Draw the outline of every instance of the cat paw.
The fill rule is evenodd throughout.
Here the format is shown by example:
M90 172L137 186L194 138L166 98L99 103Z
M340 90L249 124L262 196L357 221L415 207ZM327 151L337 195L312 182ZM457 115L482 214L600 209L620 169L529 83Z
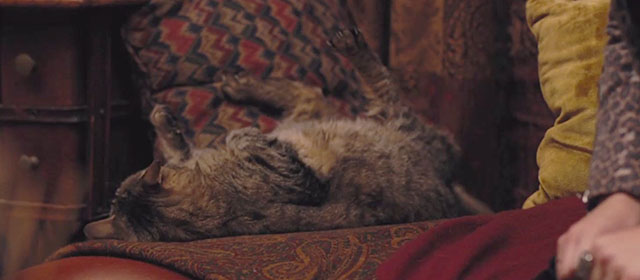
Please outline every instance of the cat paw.
M327 40L327 44L343 55L354 55L360 51L368 48L367 44L360 30L356 27L347 28L341 29L334 34L331 39Z
M179 133L180 131L178 127L178 122L169 109L167 105L155 105L150 115L150 120L153 125L160 131L164 133Z
M218 76L217 79L221 84L220 88L224 94L235 100L244 100L249 98L251 93L251 89L256 87L256 79L250 73L246 72L241 72L233 74L229 73L224 73Z
M151 122L155 128L157 139L154 153L156 153L155 158L167 163L172 163L185 161L191 157L191 145L187 139L176 117L171 112L168 106L164 105L155 105L149 117Z

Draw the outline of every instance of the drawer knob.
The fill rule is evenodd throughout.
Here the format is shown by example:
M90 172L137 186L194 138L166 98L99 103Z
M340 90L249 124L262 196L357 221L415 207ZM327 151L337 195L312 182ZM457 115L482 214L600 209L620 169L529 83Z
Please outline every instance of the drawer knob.
M39 167L40 161L37 156L32 156L22 155L19 160L19 165L24 168L27 169L35 170L36 169Z
M31 75L35 70L36 66L36 62L35 61L29 54L23 53L18 55L17 55L15 59L15 65L16 71L19 75L23 77L27 77Z

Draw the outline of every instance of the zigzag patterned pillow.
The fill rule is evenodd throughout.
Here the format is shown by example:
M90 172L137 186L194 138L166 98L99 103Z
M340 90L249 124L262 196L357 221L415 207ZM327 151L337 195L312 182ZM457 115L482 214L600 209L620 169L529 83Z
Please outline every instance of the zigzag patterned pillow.
M240 106L226 102L216 87L211 84L216 73L221 70L232 71L249 71L261 77L282 77L304 81L309 84L321 87L344 107L349 106L349 113L356 113L361 103L359 92L360 82L350 63L344 58L326 46L326 41L338 28L351 25L346 9L338 0L153 0L132 15L122 30L125 43L141 73L141 83L156 101L171 104L173 109L185 118L198 145L209 145L216 142L230 129L252 125L268 130L274 128L276 121L253 107ZM196 86L192 87L173 88L181 86Z
M187 128L186 135L192 139L197 147L211 147L222 143L227 132L231 130L249 126L258 127L264 132L268 132L274 129L278 123L278 119L265 113L255 106L235 103L226 101L219 88L214 84L197 87L176 87L156 93L153 98L155 102L166 104L182 117L183 126ZM350 102L344 99L331 96L326 97L341 114L347 117L353 117L359 109L355 106L356 102Z

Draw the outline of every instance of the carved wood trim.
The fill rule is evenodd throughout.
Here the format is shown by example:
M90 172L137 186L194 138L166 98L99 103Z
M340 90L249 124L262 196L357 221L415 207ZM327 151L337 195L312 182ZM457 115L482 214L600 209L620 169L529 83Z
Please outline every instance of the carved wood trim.
M0 104L0 122L42 123L53 123L64 124L81 123L89 121L90 117L87 106L44 107L30 107L7 105ZM115 101L111 106L111 118L122 118L130 116L132 110L129 103Z
M30 7L53 8L72 8L93 7L110 6L127 5L131 5L142 4L148 2L148 0L0 0L0 7Z

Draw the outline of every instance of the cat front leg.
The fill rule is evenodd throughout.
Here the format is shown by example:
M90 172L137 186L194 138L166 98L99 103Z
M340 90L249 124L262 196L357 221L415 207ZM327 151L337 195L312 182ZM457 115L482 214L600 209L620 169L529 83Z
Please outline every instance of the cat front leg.
M307 85L301 82L287 79L279 78L260 79L246 73L233 75L227 74L221 75L220 79L222 83L221 87L224 93L230 98L237 101L250 101L257 102L282 110L283 120L294 120L298 121L327 118L335 116L337 111L326 101L320 88Z
M180 126L175 116L173 116L168 107L164 105L155 105L152 111L149 118L155 129L157 137L156 140L156 149L158 149L163 158L159 159L167 163L174 163L186 161L192 157L192 146L186 138L183 130Z
M259 193L262 200L299 205L316 206L324 202L328 193L328 188L315 174L315 172L300 159L298 153L292 145L269 135L262 134L257 128L248 127L231 131L226 138L226 147L237 159L236 164L241 171L236 171L235 177L240 178L235 187L245 193L254 193L246 196L252 197ZM241 176L239 172L246 172L246 176Z

